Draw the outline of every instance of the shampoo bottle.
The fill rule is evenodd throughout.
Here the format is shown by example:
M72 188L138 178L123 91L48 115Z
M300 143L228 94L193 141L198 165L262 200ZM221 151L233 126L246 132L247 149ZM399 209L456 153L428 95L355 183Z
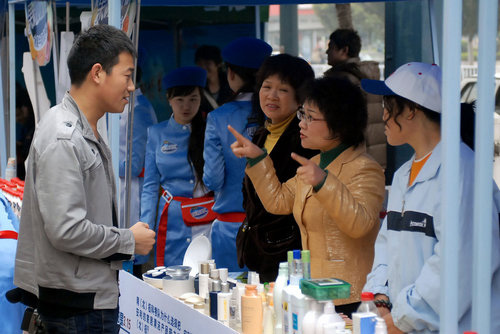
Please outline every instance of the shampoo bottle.
M302 268L300 255L300 250L293 250L293 272L290 278L290 282L288 286L283 289L283 303L282 301L283 309L283 334L293 334L292 302L292 295L298 291L299 293L300 291L299 283L302 278Z
M229 282L221 282L221 292L217 294L217 319L222 323L227 326L229 326L230 310L230 299L232 294L229 291Z
M336 323L339 329L345 328L345 321L336 313L334 305L332 301L327 301L324 306L324 311L322 315L317 319L315 334L324 334L324 325L327 323Z
M257 294L257 290L255 285L246 285L245 295L241 296L242 318L242 334L261 334L263 330L262 327L263 319L262 298Z
M209 264L205 262L200 263L199 284L199 294L202 298L206 299L208 298L209 286Z
M283 289L287 286L288 276L288 262L281 262L279 266L279 272L278 276L274 285L273 296L273 300L275 312L276 322L274 334L283 334L283 322L282 301L282 297Z
M309 310L305 315L302 322L302 334L315 334L315 329L316 323L319 317L322 313L322 305L314 299L310 297L306 296L306 300L309 304L308 308Z
M266 298L267 302L265 304L263 316L263 334L274 334L275 321L275 317L273 303L273 297L272 292L270 292L266 294Z

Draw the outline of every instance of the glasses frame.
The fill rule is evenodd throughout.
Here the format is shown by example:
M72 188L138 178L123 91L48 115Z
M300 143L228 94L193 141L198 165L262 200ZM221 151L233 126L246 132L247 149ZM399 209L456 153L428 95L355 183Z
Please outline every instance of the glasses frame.
M318 119L314 118L311 116L306 114L302 105L297 110L297 117L300 121L304 121L306 124L310 124L315 121L327 121L324 119Z

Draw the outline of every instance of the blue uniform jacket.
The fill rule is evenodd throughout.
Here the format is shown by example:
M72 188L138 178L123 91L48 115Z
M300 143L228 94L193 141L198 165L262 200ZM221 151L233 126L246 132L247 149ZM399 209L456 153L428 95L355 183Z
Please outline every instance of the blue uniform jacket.
M173 196L192 197L195 185L195 178L194 171L187 159L188 145L191 132L191 126L178 124L172 116L170 119L148 128L148 138L146 151L145 172L143 190L141 198L141 221L148 223L151 229L158 233L159 220L166 200L160 196L160 186L164 189L169 191ZM182 264L184 254L192 238L191 228L186 226L182 218L180 202L172 201L169 207L168 212L167 238L165 248L165 266ZM142 257L136 256L136 263L146 262Z
M206 186L215 193L215 203L212 209L219 214L237 212L244 212L243 203L243 181L245 174L246 158L236 158L229 146L236 140L226 127L230 125L237 131L251 140L258 124L249 119L252 113L251 93L239 94L237 99L218 108L208 114L205 136L204 157L205 163L203 180ZM236 236L241 223L229 222L223 222L216 219L213 224L211 232L212 250L212 255L216 262L218 268L226 268L230 271L239 271L236 250Z
M244 212L243 203L242 184L245 174L246 158L237 158L233 153L230 146L235 140L234 136L230 133L226 126L230 125L250 140L257 128L257 124L247 121L252 113L251 94L242 94L238 100L227 103L209 113L207 119L207 123L205 135L204 157L205 163L203 180L206 187L215 192L215 203L213 209L217 213L240 212Z
M128 105L120 116L119 165L120 189L120 228L129 227L135 224L139 220L140 214L140 199L143 183L143 177L139 177L143 170L145 165L145 157L147 137L147 129L151 126L157 123L157 118L153 107L146 97L142 93L138 88L135 92L134 115L132 146L132 153L130 158L131 168L130 191L130 226L125 226L124 221L126 192L125 191L125 185L127 146Z
M375 257L372 271L368 276L364 291L387 294L393 304L392 315L395 325L406 333L438 333L441 289L440 283L442 247L443 219L441 215L442 183L441 163L442 147L439 143L411 186L407 186L413 158L398 169L394 176L393 183L389 193L388 214L383 223L375 244ZM459 280L460 302L458 306L459 332L471 329L472 245L473 226L472 217L474 154L465 144L461 143L459 198L460 218L455 227L460 230L459 247L456 254L459 259ZM492 328L492 333L499 333L500 286L499 253L499 230L497 209L494 207L492 229L493 255L492 272L496 274L492 278L492 316L496 319Z

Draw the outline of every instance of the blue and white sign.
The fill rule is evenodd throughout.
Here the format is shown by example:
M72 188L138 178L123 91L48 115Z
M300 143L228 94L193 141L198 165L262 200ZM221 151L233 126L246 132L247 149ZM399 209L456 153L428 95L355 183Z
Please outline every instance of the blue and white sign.
M119 314L120 334L204 334L209 333L226 334L235 334L237 332L217 321L203 314L180 301L168 295L162 291L142 281L125 271L120 270L119 275L120 298L119 301Z

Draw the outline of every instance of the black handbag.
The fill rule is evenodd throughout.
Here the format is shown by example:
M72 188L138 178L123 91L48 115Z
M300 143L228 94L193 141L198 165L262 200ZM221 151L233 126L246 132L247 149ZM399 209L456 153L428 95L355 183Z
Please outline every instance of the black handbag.
M246 219L240 227L236 239L238 263L240 267L247 266L250 270L257 271L260 276L261 282L269 282L274 281L278 273L279 263L287 260L287 251L295 249L301 249L301 238L299 229L292 215L280 216L269 215L277 219L269 219L264 223L253 225L249 225Z

